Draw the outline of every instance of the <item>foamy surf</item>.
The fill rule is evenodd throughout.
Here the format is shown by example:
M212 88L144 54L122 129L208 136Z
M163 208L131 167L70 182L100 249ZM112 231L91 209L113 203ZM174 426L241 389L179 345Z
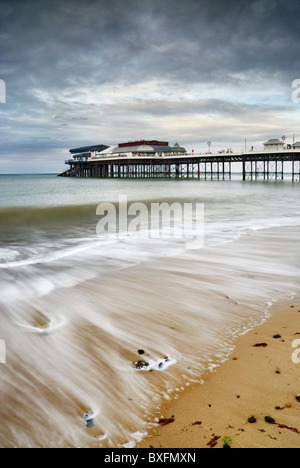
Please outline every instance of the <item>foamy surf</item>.
M157 371L161 372L165 371L171 366L176 364L177 362L176 360L168 357L163 358L159 359L156 361L152 359L147 359L147 355L144 360L140 360L133 363L134 367L135 370L141 372L141 371L148 372Z
M56 332L62 328L63 327L67 325L67 320L63 319L59 321L54 320L50 319L49 321L42 323L37 326L32 326L20 323L18 325L29 332L31 332L40 335L45 335L43 336L49 335Z

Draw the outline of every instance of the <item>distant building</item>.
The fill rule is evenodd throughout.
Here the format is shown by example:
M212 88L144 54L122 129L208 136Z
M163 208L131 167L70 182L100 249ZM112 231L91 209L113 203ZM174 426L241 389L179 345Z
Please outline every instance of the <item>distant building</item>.
M265 151L271 151L275 150L276 151L285 149L284 148L284 143L282 140L276 139L270 139L270 140L265 143L264 142L264 147Z
M95 159L105 157L115 157L150 156L157 156L182 154L186 154L186 149L176 144L172 148L168 142L159 141L155 140L139 140L125 143L121 143L117 145L106 148L103 151L94 153L91 159Z
M71 160L80 162L81 161L86 162L91 160L100 159L104 157L121 157L144 156L161 156L166 155L187 154L186 149L180 146L176 143L173 147L167 142L152 140L151 141L145 140L122 143L113 146L99 145L89 146L71 149L69 151L71 155Z

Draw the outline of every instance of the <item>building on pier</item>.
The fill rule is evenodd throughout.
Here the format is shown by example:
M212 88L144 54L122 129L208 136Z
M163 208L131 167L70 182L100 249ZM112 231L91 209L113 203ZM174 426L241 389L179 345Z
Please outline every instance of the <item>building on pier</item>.
M89 146L71 149L69 151L71 155L70 162L83 162L94 161L98 159L102 159L105 157L111 158L112 157L131 157L160 156L186 154L186 149L177 144L171 147L168 142L153 140L150 141L144 140L122 143L113 146L99 145Z
M276 139L271 139L264 143L264 147L265 151L274 151L283 150L284 148L284 143L282 140Z
M160 156L171 155L186 154L186 148L181 147L177 144L171 147L168 142L153 140L149 141L145 140L140 140L131 142L123 143L105 149L101 152L96 152L92 157L92 159L102 158L103 156L112 157L131 157L138 156L142 157L147 156Z
M81 147L77 148L71 149L69 151L71 155L70 161L88 161L95 153L99 153L106 150L108 146L101 144L102 145L97 145Z

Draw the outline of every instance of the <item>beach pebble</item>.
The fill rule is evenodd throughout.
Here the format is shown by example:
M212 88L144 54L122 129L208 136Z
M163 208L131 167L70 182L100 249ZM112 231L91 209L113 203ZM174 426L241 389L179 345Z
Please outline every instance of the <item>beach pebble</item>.
M296 394L296 397L295 397L298 402L300 402L300 392L297 396Z
M143 349L139 349L138 352L139 355L141 355L145 354L145 351Z
M268 416L265 417L265 422L269 423L270 424L276 424L276 422L272 417Z
M136 370L143 371L151 372L154 371L163 371L167 370L170 366L176 363L176 360L166 357L160 359L156 361L151 359L147 360L140 360L136 362L133 362L133 365Z
M256 418L252 417L251 416L248 420L249 423L253 424L257 422Z
M281 338L281 335L277 334L273 336L274 339L278 339Z
M83 420L84 420L86 424L86 428L93 428L94 426L94 415L89 413L85 413L83 416Z
M148 362L140 360L141 361L139 361L135 363L134 364L135 368L139 370L146 369L148 368L150 364Z
M175 417L173 416L170 418L163 418L159 419L158 424L162 426L165 426L170 424L174 422L175 421Z

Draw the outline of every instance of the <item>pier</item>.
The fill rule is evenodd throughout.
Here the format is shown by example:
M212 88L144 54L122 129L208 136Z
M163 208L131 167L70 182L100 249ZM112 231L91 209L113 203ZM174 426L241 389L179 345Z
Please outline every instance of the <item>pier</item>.
M186 179L190 178L206 180L231 180L233 172L241 172L243 181L268 180L284 180L289 175L293 182L300 182L300 149L289 149L253 151L236 153L197 154L177 153L167 153L146 155L124 154L82 155L76 159L72 158L66 161L70 168L67 176L74 177L111 178L163 178Z

